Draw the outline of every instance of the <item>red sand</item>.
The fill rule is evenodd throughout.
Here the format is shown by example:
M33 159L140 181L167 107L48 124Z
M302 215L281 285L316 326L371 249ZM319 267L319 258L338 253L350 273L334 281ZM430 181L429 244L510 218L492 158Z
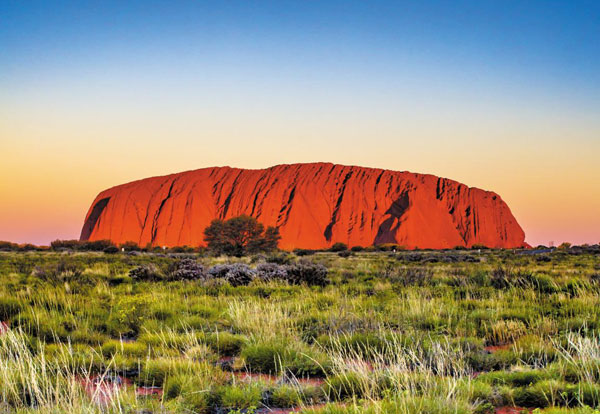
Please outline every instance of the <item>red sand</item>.
M350 246L394 243L410 248L449 248L479 244L491 247L511 248L524 246L524 233L504 201L495 193L468 187L455 181L430 175L321 163L282 165L260 170L248 170L225 167L208 168L131 182L101 192L90 206L81 234L81 240L109 239L116 243L132 241L144 246L149 243L160 246L204 246L204 230L214 218L226 219L244 214L255 217L265 225L279 227L282 238L279 246L284 249L303 248L321 249L342 241Z
M231 374L237 379L243 381L262 381L268 383L275 383L279 381L280 377L273 375L269 374L257 373L243 372L236 371ZM297 378L290 379L290 382L296 382L300 384L304 384L308 385L319 386L323 385L326 381L322 378L304 378L301 377Z
M131 380L122 376L108 376L96 375L89 378L79 378L78 380L83 386L88 397L100 405L108 405L118 390L127 387L134 386ZM135 388L136 395L141 396L161 396L163 392L162 387L151 387L139 386Z
M509 349L514 345L511 343L507 344L497 345L492 345L484 347L484 349L492 353L496 352L500 350L507 350Z
M495 409L495 413L498 414L520 414L524 412L530 413L534 410L521 407L512 407L506 406L504 407L499 407Z

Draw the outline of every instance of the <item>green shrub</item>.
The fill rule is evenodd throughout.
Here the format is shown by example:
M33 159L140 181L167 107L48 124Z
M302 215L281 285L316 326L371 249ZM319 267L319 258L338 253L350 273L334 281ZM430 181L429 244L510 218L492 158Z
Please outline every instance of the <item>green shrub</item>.
M326 389L330 399L335 400L342 400L353 397L358 398L362 398L364 390L361 378L357 374L350 372L338 374L328 378L326 384Z
M135 281L158 281L164 278L163 274L157 266L153 264L145 264L130 270L129 275L130 278Z
M233 356L238 354L243 346L247 343L248 339L243 335L232 334L228 332L217 332L205 336L204 341L217 353L224 356Z
M542 408L551 405L567 405L569 398L569 394L567 391L571 388L564 383L556 380L546 380L535 383L534 385L521 388L517 388L514 393L514 400L517 405L527 407L538 407Z
M525 371L516 371L512 372L500 371L486 373L479 376L478 379L482 381L488 382L494 385L509 385L519 387L530 385L542 380L549 378L551 374L540 370L527 370Z
M387 345L385 340L376 334L370 333L357 332L350 335L333 336L327 335L320 336L317 340L319 344L320 344L327 349L339 349L347 352L351 351L356 354L365 358L369 358L384 351Z
M105 342L102 346L102 350L103 354L108 355L113 355L119 353L125 356L142 358L147 356L148 350L146 344L138 342L124 342L116 340L110 340Z
M315 352L311 349L305 349L301 351L293 349L288 349L284 356L283 364L283 368L297 377L324 377L331 371L331 363L327 355Z
M194 346L188 349L185 353L186 357L191 359L195 361L205 361L216 362L218 358L209 346L205 344L199 344L201 345Z
M208 390L210 386L206 379L187 374L184 375L175 375L168 378L164 386L164 396L165 400L178 399L188 412L199 413L210 413L210 403Z
M273 374L281 372L286 355L286 348L283 344L265 343L260 344L254 344L246 346L241 353L242 358L244 359L248 368L254 372L271 373Z
M5 297L0 297L0 321L7 321L14 317L14 316L18 315L22 308L22 304L19 300L15 298Z
M230 409L247 409L256 408L260 405L262 397L262 390L259 384L245 384L243 385L233 385L221 387L218 391L219 398L221 406Z
M289 408L297 406L301 404L301 399L299 391L295 388L291 386L283 385L274 389L271 396L271 406L275 407L284 408Z
M572 386L570 388L571 405L575 403L592 407L600 407L600 385L595 383L586 382L582 382Z

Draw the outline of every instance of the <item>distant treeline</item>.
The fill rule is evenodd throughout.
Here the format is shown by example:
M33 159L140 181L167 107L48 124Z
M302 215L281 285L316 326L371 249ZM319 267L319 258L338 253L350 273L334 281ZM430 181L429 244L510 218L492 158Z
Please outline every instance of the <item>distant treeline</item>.
M118 245L109 240L82 241L78 240L54 240L49 247L41 247L30 244L18 244L0 240L0 251L25 251L46 250L50 249L56 251L99 251L107 253L128 252L138 251L143 252L200 253L219 255L241 256L278 250L278 243L280 239L279 229L275 227L265 227L254 218L247 216L241 216L224 220L214 219L204 232L205 236L206 247L190 246L184 246L168 247L149 244L142 246L132 240ZM321 250L303 249L297 249L293 251L299 256L310 255L320 251L336 252L341 256L349 256L355 252L368 251L373 252L377 251L392 252L407 250L405 246L389 243L364 247L360 246L350 247L344 243L339 242L333 244L330 248ZM595 253L600 249L598 245L573 246L569 243L563 243L557 249L567 251L572 254L585 253ZM483 250L489 248L483 245L474 245L469 248L460 245L448 250ZM527 251L533 253L537 251L544 252L551 249L545 246L538 246ZM410 250L433 250L433 249L416 249Z
M0 241L0 251L26 252L31 251L58 251L103 252L107 253L130 252L171 253L195 253L203 255L217 254L232 254L228 252L219 252L205 246L180 246L164 247L151 245L141 246L134 242L127 242L120 244L116 244L108 240L84 241L74 240L55 240L48 246L38 246L31 244L19 244L6 241ZM437 249L407 249L401 245L391 244L386 244L367 246L357 246L349 247L343 243L336 243L328 249L294 249L293 252L298 256L307 256L322 252L335 252L342 256L360 252L434 251ZM554 249L572 254L580 254L587 253L596 254L600 253L600 244L592 245L579 245L572 246L566 243ZM469 248L460 246L446 250L491 250L484 246L473 246ZM534 253L541 250L553 250L545 246L541 245L522 251ZM263 252L260 249L256 251L233 254L239 256ZM263 251L279 250L275 248Z

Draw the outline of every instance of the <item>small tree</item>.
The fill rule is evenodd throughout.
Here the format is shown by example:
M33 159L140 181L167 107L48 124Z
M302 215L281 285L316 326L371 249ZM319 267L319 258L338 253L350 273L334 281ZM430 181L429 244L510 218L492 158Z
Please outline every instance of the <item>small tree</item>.
M254 218L247 216L240 216L229 219L225 221L217 219L213 220L204 232L208 248L218 254L226 254L240 256L249 253L254 253L260 251L269 251L276 249L280 237L278 228L273 227L269 227L265 230L264 226Z

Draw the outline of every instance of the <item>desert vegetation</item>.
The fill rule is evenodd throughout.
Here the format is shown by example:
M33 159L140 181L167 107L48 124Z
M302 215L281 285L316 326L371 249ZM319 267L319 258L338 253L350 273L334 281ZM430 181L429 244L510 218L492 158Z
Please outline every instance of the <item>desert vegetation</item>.
M301 251L294 253L273 251L236 257L182 249L137 251L134 247L95 251L56 243L53 250L0 251L0 411L23 413L245 413L298 411L312 414L389 413L514 413L579 414L596 413L600 403L600 248L564 246L557 250L516 251L481 249L433 251L403 251L395 248L363 249L339 245L327 252Z

